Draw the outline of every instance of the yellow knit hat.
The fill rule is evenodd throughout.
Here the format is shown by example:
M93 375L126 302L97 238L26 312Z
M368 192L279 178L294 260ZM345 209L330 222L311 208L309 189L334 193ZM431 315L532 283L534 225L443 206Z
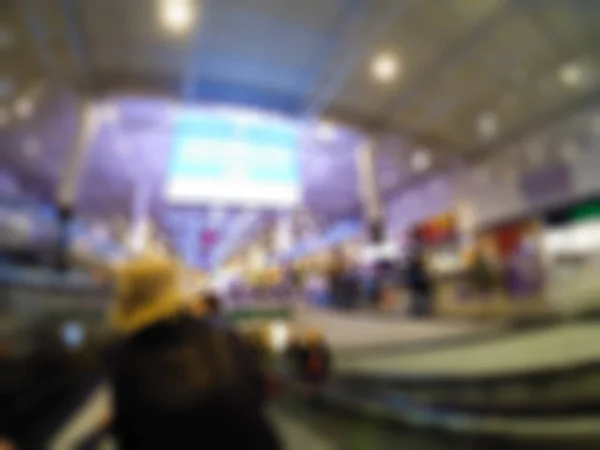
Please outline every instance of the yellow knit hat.
M176 315L181 309L183 294L179 283L177 266L174 262L164 259L146 257L124 263L114 269L117 288L116 302L112 310L112 319L115 327L120 331L126 333L134 332L161 320Z

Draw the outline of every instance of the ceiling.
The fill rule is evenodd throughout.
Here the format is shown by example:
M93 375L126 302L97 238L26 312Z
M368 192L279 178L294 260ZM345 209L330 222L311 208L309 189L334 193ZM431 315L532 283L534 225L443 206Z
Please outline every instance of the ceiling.
M191 1L191 20L187 31L168 29L161 20L160 1L147 0L3 0L0 7L0 165L15 173L27 191L51 200L78 120L72 91L112 105L112 120L106 120L91 144L78 204L85 214L129 217L136 178L151 179L155 215L164 216L160 198L160 185L169 148L168 112L173 99L205 105L224 103L267 110L308 123L319 116L344 126L335 139L322 139L315 128L303 144L305 159L307 207L334 218L359 212L353 150L365 136L350 129L377 136L382 155L379 176L381 188L390 192L401 188L415 172L415 154L425 152L433 157L432 167L457 159L479 159L503 148L507 142L556 117L598 100L600 60L600 3L592 0L405 0L219 0ZM387 65L389 76L377 75L377 64Z

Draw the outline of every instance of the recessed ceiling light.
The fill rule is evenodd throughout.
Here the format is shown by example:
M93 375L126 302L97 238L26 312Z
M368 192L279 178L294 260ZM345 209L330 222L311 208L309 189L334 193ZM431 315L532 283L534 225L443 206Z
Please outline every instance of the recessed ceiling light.
M497 117L492 111L486 111L481 113L478 117L476 121L476 128L478 133L482 138L487 139L491 139L496 135L498 127L498 122Z
M413 169L417 172L421 172L428 169L431 164L431 157L430 153L426 150L422 149L415 152L411 159L411 165Z
M580 64L574 63L568 63L559 68L559 77L562 82L568 87L577 87L581 85L583 81L584 74L583 73L583 69Z
M32 114L33 110L33 104L32 99L26 96L23 96L16 101L15 108L15 112L17 116L22 119L26 119Z
M161 0L159 9L160 21L162 25L167 31L178 34L184 34L190 30L194 22L194 9L191 0Z
M371 68L372 74L376 80L385 83L393 81L398 76L399 68L399 63L397 58L394 54L385 52L387 53L380 53L373 59Z
M0 126L4 126L8 124L10 120L10 115L7 109L3 108L0 108Z

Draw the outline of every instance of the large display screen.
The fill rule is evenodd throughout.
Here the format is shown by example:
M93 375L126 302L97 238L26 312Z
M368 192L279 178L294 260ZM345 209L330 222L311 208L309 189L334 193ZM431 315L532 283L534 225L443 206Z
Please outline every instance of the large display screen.
M192 205L201 204L283 208L296 206L301 201L301 191L298 156L297 130L280 122L239 121L229 117L211 115L181 114L175 125L171 164L167 175L165 196L168 203Z

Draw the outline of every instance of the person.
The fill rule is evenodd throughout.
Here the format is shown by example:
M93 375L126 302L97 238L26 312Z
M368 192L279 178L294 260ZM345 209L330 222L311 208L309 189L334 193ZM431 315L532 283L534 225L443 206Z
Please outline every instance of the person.
M413 316L421 317L429 316L432 312L432 283L425 264L423 252L418 248L409 261L407 269L408 286L412 295L411 303Z
M355 271L351 269L343 253L339 250L334 254L333 259L328 275L328 289L332 305L337 308L346 310L351 309L355 306L358 299L360 290L358 278Z
M477 251L474 256L474 259L471 267L469 273L470 282L476 294L490 294L495 287L496 283L495 275L493 269L493 268L483 252Z
M304 355L306 348L304 344L298 335L295 334L290 337L285 353L285 358L286 364L290 373L297 378L301 378L303 370L302 364L304 363Z
M210 292L205 296L204 301L206 305L206 310L209 317L217 319L222 317L222 302L220 298L214 293Z
M301 375L301 380L312 388L318 390L328 381L331 373L331 353L322 333L316 329L312 329L307 334L305 344L297 356L300 360L302 370Z
M111 356L110 374L113 390L114 416L112 430L121 449L203 448L209 446L224 449L253 449L277 450L280 445L272 427L265 417L263 409L266 396L266 388L263 375L240 338L228 328L216 326L210 321L198 320L181 310L176 272L170 262L158 260L142 260L127 264L116 271L118 300L112 313L114 324L124 337Z

